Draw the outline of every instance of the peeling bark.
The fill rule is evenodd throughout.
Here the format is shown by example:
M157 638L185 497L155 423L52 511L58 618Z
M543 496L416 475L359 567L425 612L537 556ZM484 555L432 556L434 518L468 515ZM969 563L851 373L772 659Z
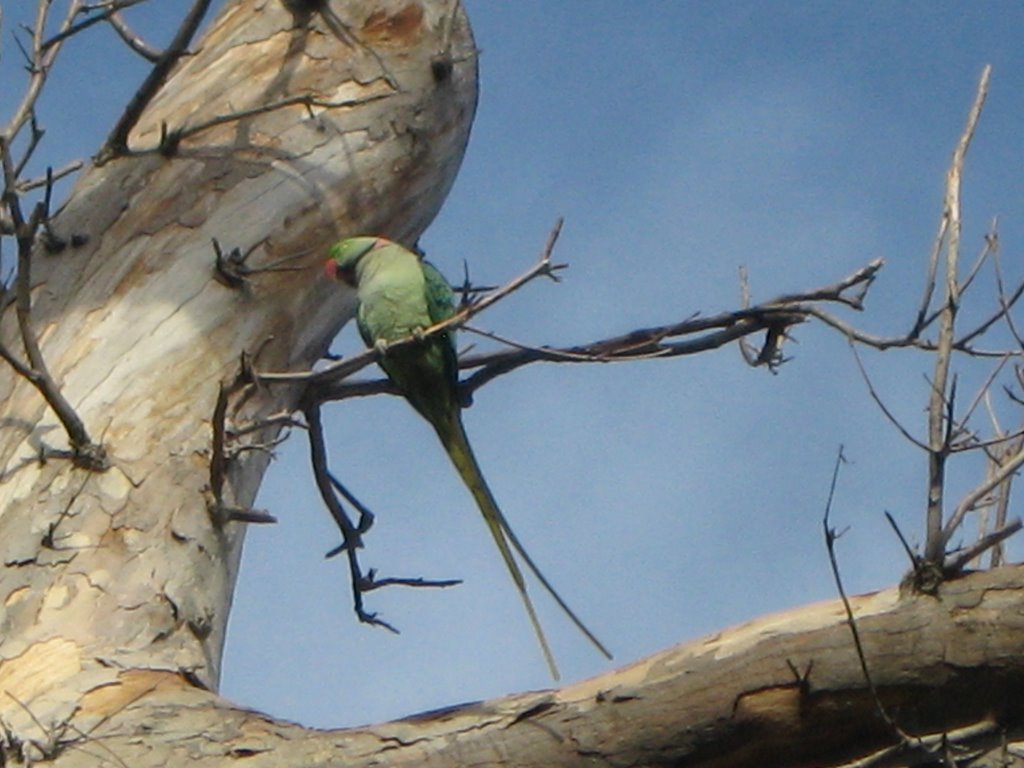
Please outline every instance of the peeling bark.
M224 632L245 526L210 514L211 419L221 383L237 379L242 353L258 355L258 365L275 370L307 369L316 361L353 309L353 297L317 278L329 243L367 231L412 244L438 211L461 161L476 103L476 52L461 4L444 1L384 0L330 3L324 12L292 13L280 0L240 0L227 7L157 95L128 139L130 155L106 159L86 169L51 225L58 238L86 243L54 254L39 248L33 257L33 320L49 370L94 437L106 445L113 466L103 474L76 468L53 452L69 448L60 424L35 390L5 366L0 375L0 669L11 696L0 696L0 718L12 743L46 742L45 729L91 710L103 713L151 689L217 687ZM265 452L247 450L226 464L223 504L250 506L268 460ZM295 404L298 388L279 386L232 399L229 421L242 425ZM254 249L246 264L256 269L285 260L295 271L253 272L234 290L216 279L213 238L225 249ZM7 348L21 352L11 306L0 327ZM246 436L255 444L274 438L276 426Z
M1024 567L1005 568L944 583L935 597L888 590L852 601L879 702L869 693L841 603L826 603L764 618L667 651L584 683L430 713L382 725L335 731L313 731L234 705L217 696L219 662L245 525L221 518L222 509L250 506L268 460L258 449L233 456L210 477L218 393L228 384L227 418L240 426L296 405L298 388L233 389L245 353L270 370L303 370L317 360L353 308L352 297L316 279L326 246L343 237L372 231L411 245L434 216L452 183L465 146L476 102L476 52L461 4L450 0L332 0L320 14L314 1L238 0L225 10L193 52L181 62L128 138L128 156L106 157L86 170L52 225L55 236L82 244L52 255L40 249L33 262L33 318L50 371L94 437L107 447L112 465L106 473L82 469L56 453L68 447L61 425L33 387L6 368L0 374L0 741L2 765L50 760L64 766L302 765L731 766L922 765L969 753L975 766L1024 765L1012 741L1022 739L1024 656ZM251 252L242 272L218 276L212 239L226 252ZM20 350L13 307L0 317L0 333L9 349ZM277 423L245 434L256 445L277 435ZM290 258L295 271L259 271ZM881 705L904 734L884 722Z
M74 734L67 734L60 748L63 766L95 765L98 759L126 765L219 765L244 758L248 768L288 765L404 766L417 765L600 766L895 766L941 764L941 735L951 736L950 753L973 756L972 767L1024 765L1015 752L1023 735L1020 693L1024 684L1024 567L1013 567L971 575L944 585L938 596L903 594L894 588L852 600L871 672L889 714L914 739L906 747L884 723L866 686L839 600L766 617L654 655L618 671L558 690L534 692L439 711L380 725L334 731L314 731L235 706L167 671L128 670L82 697ZM18 665L0 667L0 688L22 680ZM64 659L59 640L47 652Z

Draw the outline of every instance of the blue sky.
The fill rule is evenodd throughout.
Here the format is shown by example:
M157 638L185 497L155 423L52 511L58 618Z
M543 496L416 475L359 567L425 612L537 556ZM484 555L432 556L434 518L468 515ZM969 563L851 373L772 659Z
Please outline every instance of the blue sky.
M857 324L872 331L901 334L911 323L941 206L944 174L984 63L993 64L992 92L966 166L964 250L973 256L992 217L999 216L1004 268L1018 277L1024 220L1024 61L1020 49L1024 10L1018 3L743 3L465 0L481 50L481 101L466 159L450 198L422 242L437 266L457 280L464 258L478 281L500 284L534 260L557 216L567 222L555 256L572 264L562 284L535 283L477 319L478 325L532 344L573 343L738 306L738 266L747 265L755 300L832 282L879 255L888 261ZM838 548L848 588L860 592L894 584L908 565L881 513L891 511L913 543L922 539L926 459L897 435L871 402L842 337L810 324L796 329L791 361L776 376L746 367L734 347L689 358L624 365L534 366L498 380L479 392L464 421L495 494L539 565L624 664L661 648L769 612L835 596L821 534L821 518L837 446L848 454L834 511L837 525L849 527ZM315 494L300 435L282 449L259 497L281 523L250 531L229 636L223 690L229 697L270 713L318 726L356 724L550 684L520 604L475 508L426 425L396 397L337 404L326 415L333 466L379 515L362 560L382 573L465 578L466 584L448 591L380 591L368 603L403 631L397 637L354 621L344 562L321 558L337 537ZM55 163L94 151L139 76L108 35L77 45L44 113ZM922 435L929 359L918 352L864 355L877 387L895 413ZM567 682L610 669L536 589L532 590ZM183 3L164 1L146 20L158 36ZM969 486L977 467L969 461L952 473L953 492ZM339 353L360 348L357 335L346 329L334 345ZM74 120L61 121L61 104L80 97ZM4 77L12 77L10 35L4 31ZM978 289L978 314L992 306L992 293ZM964 388L985 372L964 369Z

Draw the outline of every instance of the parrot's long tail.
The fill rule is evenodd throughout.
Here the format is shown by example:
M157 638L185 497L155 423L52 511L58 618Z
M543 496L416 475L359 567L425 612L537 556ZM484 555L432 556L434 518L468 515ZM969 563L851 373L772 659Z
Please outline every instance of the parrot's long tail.
M586 638L608 659L612 658L609 651L566 603L534 562L521 543L498 506L487 484L476 460L462 425L460 416L457 411L449 423L436 430L450 458L478 505L521 597L552 675L558 681L559 675L556 663L526 588L525 580L512 552L514 550L548 593Z

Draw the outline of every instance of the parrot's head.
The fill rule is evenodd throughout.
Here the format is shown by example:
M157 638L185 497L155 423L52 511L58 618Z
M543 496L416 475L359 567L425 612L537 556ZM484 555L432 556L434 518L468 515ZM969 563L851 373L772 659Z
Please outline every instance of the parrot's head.
M382 247L390 243L386 239L372 236L360 236L343 240L335 244L329 251L330 258L325 262L324 269L325 274L330 280L343 282L352 287L356 287L356 267L360 259L365 255L376 248Z

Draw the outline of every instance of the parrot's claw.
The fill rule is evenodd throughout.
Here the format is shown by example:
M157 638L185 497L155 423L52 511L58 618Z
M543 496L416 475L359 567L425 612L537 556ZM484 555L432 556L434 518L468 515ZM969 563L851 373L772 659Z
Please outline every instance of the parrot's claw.
M388 350L389 344L386 340L382 339L377 339L374 343L374 348L377 353L382 357L386 355Z
M417 327L412 330L412 337L418 342L422 342L425 337L425 330L421 327Z

